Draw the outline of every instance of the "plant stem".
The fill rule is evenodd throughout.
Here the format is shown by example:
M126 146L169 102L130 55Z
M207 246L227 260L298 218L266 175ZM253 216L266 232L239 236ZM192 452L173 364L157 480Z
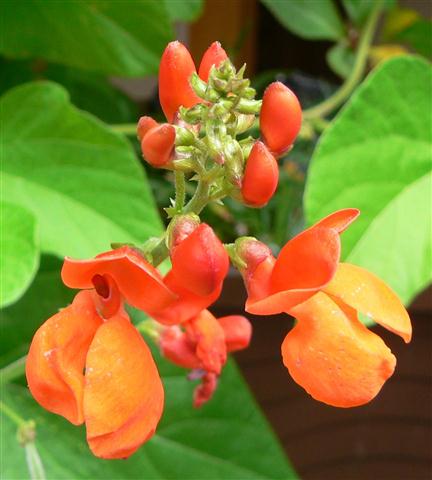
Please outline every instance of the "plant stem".
M25 368L26 356L24 356L11 363L5 367L0 370L0 383L1 385L9 383L15 379L23 376L25 372Z
M350 74L340 88L331 96L319 104L311 108L307 109L303 112L303 116L304 120L308 120L316 118L325 117L336 109L347 99L363 77L367 62L368 55L381 10L382 5L382 1L377 1L374 6L365 25L364 29L360 38L358 50L353 69Z
M185 176L183 172L179 171L175 171L175 208L177 212L181 212L184 206L185 202Z
M198 185L194 194L192 198L189 202L184 209L184 213L194 213L198 215L207 204L209 200L210 183L207 181L200 178L198 182Z
M19 427L21 427L27 423L23 418L18 415L15 411L8 406L2 401L0 401L0 411L3 413Z

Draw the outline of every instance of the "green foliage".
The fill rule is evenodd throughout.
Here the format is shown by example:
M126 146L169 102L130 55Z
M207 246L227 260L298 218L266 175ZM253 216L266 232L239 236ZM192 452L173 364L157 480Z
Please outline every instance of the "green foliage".
M204 4L202 0L164 0L169 15L172 20L179 21L189 22L197 19L197 18L202 12Z
M337 40L344 37L344 27L333 0L321 0L317 1L303 0L262 0L262 2L273 14L282 25L289 30L300 37L308 39Z
M376 3L377 0L342 0L342 3L349 17L354 24L358 26L363 24L369 14ZM381 0L384 8L386 9L390 9L394 7L396 3L396 0Z
M418 18L415 22L398 33L394 38L402 43L406 43L415 51L428 58L432 58L432 21L422 18Z
M48 2L44 0L32 0L22 1L6 0L1 3L2 27L2 41L0 45L0 52L8 57L17 58L42 58L53 62L106 74L124 76L141 76L157 72L160 55L173 35L170 18L164 3L157 0L124 0L117 2L106 0L70 0L66 2Z
M33 278L37 270L39 262L39 250L36 220L31 212L17 205L6 202L0 202L1 215L0 218L0 228L1 232L0 241L0 262L1 266L0 283L0 306L3 307L19 299L26 289Z
M312 160L306 188L305 201L307 218L310 223L339 208L356 207L362 211L362 216L344 234L344 253L346 261L358 264L374 272L392 286L406 304L431 281L431 234L430 217L432 149L431 100L432 66L417 57L399 57L383 64L367 78L324 134Z
M327 62L334 72L338 74L341 78L346 78L349 74L352 71L355 59L355 53L345 42L341 42L336 44L328 50L326 56Z
M6 198L28 209L36 217L40 231L41 248L43 252L63 256L88 257L108 249L111 241L128 242L139 242L160 231L160 222L142 169L138 164L130 144L121 136L112 132L102 123L71 105L65 90L59 86L51 83L42 82L16 87L1 99L1 123L3 127L3 161L2 165L3 193Z

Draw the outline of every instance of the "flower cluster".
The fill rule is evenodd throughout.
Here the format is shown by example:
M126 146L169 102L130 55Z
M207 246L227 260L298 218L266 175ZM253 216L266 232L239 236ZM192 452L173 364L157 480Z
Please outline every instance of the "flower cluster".
M316 399L335 406L348 407L364 404L375 397L388 377L392 375L396 360L382 340L358 320L359 311L409 342L411 335L410 319L398 298L381 280L361 268L340 262L340 235L360 213L353 208L333 213L288 242L276 258L266 245L251 237L244 237L224 246L210 226L200 221L199 214L208 203L230 196L252 207L261 207L269 201L278 185L277 158L290 149L300 129L301 110L297 97L285 86L277 81L267 88L262 101L255 100L255 92L244 75L244 67L237 72L219 43L212 44L203 57L198 72L187 49L180 42L173 42L166 48L161 61L159 79L159 98L168 123L160 124L150 117L142 117L137 126L144 159L154 167L171 170L175 176L176 198L166 210L170 222L162 238L151 238L141 246L121 245L90 260L65 259L61 275L64 284L79 291L71 304L47 320L34 335L26 365L27 380L32 395L45 408L77 425L85 423L89 447L95 455L104 458L127 458L153 435L163 412L164 388L151 352L136 326L132 324L124 306L128 305L147 313L146 327L166 359L190 371L189 378L200 381L194 392L193 406L199 407L212 397L229 352L243 349L249 345L252 333L251 323L244 317L236 315L217 318L207 309L219 298L230 263L242 273L248 294L245 310L256 315L287 313L298 321L282 343L283 361L294 380ZM261 141L245 134L255 122L259 114ZM195 193L186 204L185 179L197 182ZM163 276L156 267L169 257L169 272Z

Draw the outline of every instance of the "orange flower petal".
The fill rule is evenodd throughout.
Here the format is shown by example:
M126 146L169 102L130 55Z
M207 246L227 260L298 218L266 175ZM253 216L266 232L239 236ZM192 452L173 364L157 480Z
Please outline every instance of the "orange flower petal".
M218 318L218 321L224 331L227 350L229 352L241 350L247 348L250 342L252 335L252 325L246 317L238 315L232 315Z
M199 68L199 77L206 82L208 81L209 74L212 66L219 67L220 63L229 58L219 42L215 41L210 46L206 51L203 56Z
M201 224L185 239L177 246L174 249L172 253L172 267L171 274L175 279L178 284L182 284L188 290L195 294L204 296L210 294L221 285L228 271L229 267L229 257L223 245L214 233L213 229L206 224Z
M373 274L362 268L357 266L345 263L341 263L333 279L324 289L325 292L341 300L346 304L369 317L387 329L402 337L406 343L410 342L412 333L412 328L409 316L405 308L395 293L383 281Z
M207 371L220 374L222 367L226 361L227 352L225 340L224 330L213 315L207 310L203 310L197 317L186 324L186 329L188 337L196 343L196 354L202 363L202 368Z
M339 235L335 229L316 226L301 233L288 242L282 249L276 261L271 277L271 283L272 293L295 289L320 289L330 281L336 271L340 255L340 240Z
M97 332L88 352L86 364L84 398L84 414L87 430L87 438L90 448L95 455L102 458L125 458L131 454L153 435L162 413L164 400L164 391L158 371L148 347L136 329L125 316L117 316L104 323Z
M351 223L355 221L360 214L360 210L352 208L345 209L339 210L329 215L318 222L311 228L317 227L317 226L330 228L334 228L340 233L346 230L346 229Z
M184 368L193 369L197 369L201 368L201 363L196 354L196 346L194 342L191 342L185 332L181 330L181 328L176 325L166 328L162 332L159 339L159 344L162 355L173 363Z
M113 278L126 301L131 305L146 312L150 315L155 311L164 308L177 297L164 285L161 274L136 250L127 246L118 249L106 252L92 259L86 260L76 260L66 257L62 269L62 280L69 288L93 288L93 276L108 274Z
M342 308L326 294L320 292L294 309L292 313L299 321L287 335L282 345L283 362L296 382L300 385L316 400L338 407L350 407L362 405L373 399L378 393L387 379L391 376L395 368L396 360L381 338L370 331L357 319L354 311L349 308Z
M88 348L102 320L97 313L93 303L93 292L84 291L77 294L72 304L50 318L37 330L31 344L26 363L26 376L30 391L38 403L46 409L52 412L63 416L72 423L77 425L83 423L82 403L84 383L83 371Z
M208 295L203 296L192 293L183 286L184 282L178 283L170 270L165 278L165 283L168 288L177 295L177 299L165 308L153 313L152 317L159 322L165 325L174 325L183 323L195 317L204 309L208 307L215 302L220 295L222 288L222 284L216 289Z

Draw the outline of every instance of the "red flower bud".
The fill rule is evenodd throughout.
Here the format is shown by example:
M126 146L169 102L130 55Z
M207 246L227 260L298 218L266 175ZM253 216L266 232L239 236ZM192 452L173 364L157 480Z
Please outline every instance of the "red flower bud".
M148 116L144 116L139 119L137 127L137 135L140 141L141 141L149 130L157 126L158 126L158 122L157 122L152 118Z
M300 104L296 96L290 89L280 82L274 82L268 86L264 94L262 106L260 114L260 128L265 143L270 150L277 155L281 155L291 146L300 130L302 118L302 113Z
M210 46L206 51L203 56L199 68L199 77L206 82L208 81L209 74L212 66L218 67L220 63L229 58L219 42L215 41Z
M277 187L279 176L278 166L276 160L263 143L257 140L254 145L248 158L244 174L241 192L245 203L254 207L261 207L268 203L275 191Z
M227 350L229 352L241 350L247 348L250 342L252 334L252 325L246 317L238 315L232 315L224 317L218 319L218 321L224 331Z
M170 161L174 148L176 135L175 128L169 124L162 124L151 129L146 133L141 143L142 153L146 161L151 165L155 167L163 167Z
M171 254L173 254L174 249L188 237L192 234L195 229L200 225L200 220L198 216L193 214L176 215L171 222L169 228L168 240L169 244L169 249L171 250Z
M183 106L188 108L202 101L195 93L190 84L190 76L197 71L192 58L186 47L177 40L168 44L161 58L159 73L159 98L162 109L168 121L172 121L179 107Z
M228 271L229 265L229 258L223 245L217 237L211 227L206 224L201 224L184 240L171 252L172 264L172 268L171 273L173 277L179 284L183 284L186 289L197 295L208 295L219 287L223 281Z

